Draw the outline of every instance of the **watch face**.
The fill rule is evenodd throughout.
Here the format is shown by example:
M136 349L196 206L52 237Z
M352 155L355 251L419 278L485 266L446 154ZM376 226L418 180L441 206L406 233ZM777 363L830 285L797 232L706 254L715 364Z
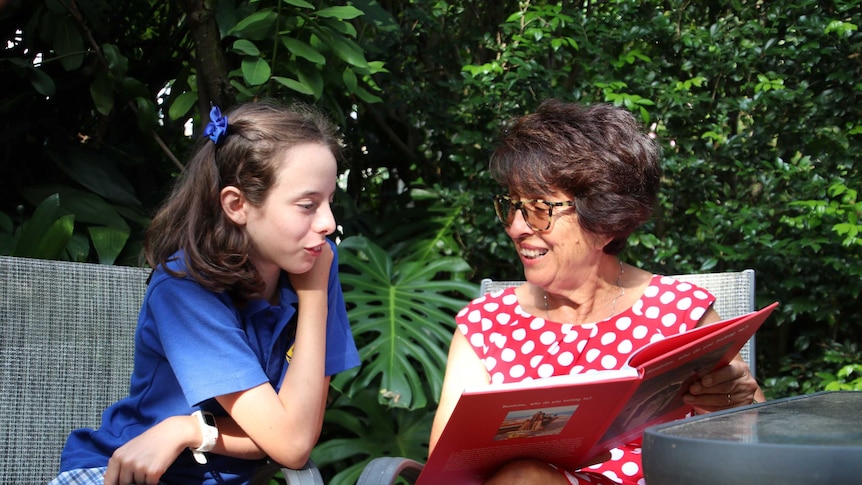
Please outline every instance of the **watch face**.
M208 426L212 426L214 427L216 426L216 422L214 416L209 413L206 412L202 413L205 422Z

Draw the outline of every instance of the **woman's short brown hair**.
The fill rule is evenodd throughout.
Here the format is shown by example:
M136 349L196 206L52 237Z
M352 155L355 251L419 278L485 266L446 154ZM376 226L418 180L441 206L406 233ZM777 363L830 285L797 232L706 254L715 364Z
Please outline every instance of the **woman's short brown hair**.
M542 103L535 113L519 117L503 131L499 144L491 156L489 167L492 175L508 192L522 198L542 198L560 190L575 199L578 221L582 228L594 234L614 237L604 249L606 253L617 254L624 248L626 240L633 231L650 218L656 198L661 175L659 146L642 128L631 113L624 109L606 104L584 106L552 99Z

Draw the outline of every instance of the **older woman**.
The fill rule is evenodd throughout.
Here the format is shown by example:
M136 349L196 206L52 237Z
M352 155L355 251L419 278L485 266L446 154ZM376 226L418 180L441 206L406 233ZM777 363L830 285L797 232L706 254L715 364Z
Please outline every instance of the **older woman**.
M527 281L519 287L477 298L461 311L456 318L457 328L451 343L441 399L434 422L430 444L432 451L463 389L483 384L545 378L555 375L619 368L629 355L658 335L666 336L720 320L712 305L715 298L707 291L627 265L618 258L630 234L650 217L660 180L660 150L628 111L608 105L582 106L549 99L535 113L523 116L506 129L490 161L490 171L506 193L495 198L496 211L518 253ZM643 483L638 441L613 450L604 462L579 470L562 470L537 460L516 460L501 467L486 483L518 484ZM744 361L738 357L729 365L717 370L691 386L685 399L699 412L707 412L764 400L763 394ZM482 312L480 322L465 316ZM482 323L494 322L488 329Z

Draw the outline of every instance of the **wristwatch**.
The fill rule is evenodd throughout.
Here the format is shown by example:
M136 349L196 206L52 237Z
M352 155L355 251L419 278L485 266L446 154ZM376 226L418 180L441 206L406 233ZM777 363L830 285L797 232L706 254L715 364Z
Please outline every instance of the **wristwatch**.
M202 440L200 447L191 449L195 460L198 464L206 464L207 460L204 453L210 451L215 446L218 436L218 430L215 418L212 413L205 411L197 410L191 414L197 418L201 430Z

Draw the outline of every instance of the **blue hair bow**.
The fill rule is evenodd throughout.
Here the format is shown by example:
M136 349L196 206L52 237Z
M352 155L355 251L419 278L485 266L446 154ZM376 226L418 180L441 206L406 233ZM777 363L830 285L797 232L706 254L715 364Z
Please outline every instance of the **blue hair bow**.
M209 138L214 144L218 145L222 139L227 135L228 121L227 116L222 116L221 109L217 106L213 106L209 114L211 121L204 127L203 135Z

